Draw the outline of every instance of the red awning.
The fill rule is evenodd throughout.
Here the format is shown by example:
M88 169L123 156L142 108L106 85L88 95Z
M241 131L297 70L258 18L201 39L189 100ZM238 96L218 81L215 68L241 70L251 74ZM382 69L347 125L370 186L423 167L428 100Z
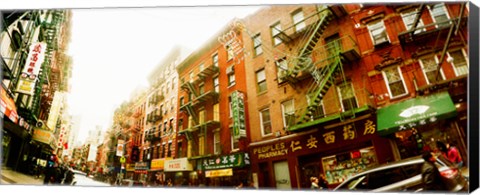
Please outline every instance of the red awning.
M18 119L19 119L17 112L17 109L14 101L9 96L3 86L2 85L0 94L1 92L0 110L3 115L7 118L8 118L16 124L18 123Z

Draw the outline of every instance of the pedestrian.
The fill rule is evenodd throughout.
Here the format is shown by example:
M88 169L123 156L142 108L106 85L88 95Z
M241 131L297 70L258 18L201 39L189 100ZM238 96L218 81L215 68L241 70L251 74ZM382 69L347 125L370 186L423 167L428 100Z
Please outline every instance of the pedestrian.
M421 172L422 174L422 182L424 187L422 188L426 191L442 191L446 190L445 188L439 172L436 166L435 165L436 157L434 153L430 151L425 151L422 156L422 157L425 161L422 166Z
M167 187L172 187L173 185L172 180L169 178L167 181Z
M234 188L237 189L242 189L244 185L242 181L240 181L240 183Z
M463 167L463 161L457 148L454 146L448 143L446 145L447 150L446 155L448 156L446 156L452 163L456 164L459 169Z
M328 189L328 181L326 180L326 176L323 174L321 174L319 178L319 179L318 183L319 189Z
M312 177L314 176L310 177L311 185L311 187L310 188L314 190L319 189L319 184L318 186L319 179L316 177Z
M61 182L65 185L72 185L73 180L74 178L74 174L72 170L71 169L67 169L65 172L65 176L63 182Z

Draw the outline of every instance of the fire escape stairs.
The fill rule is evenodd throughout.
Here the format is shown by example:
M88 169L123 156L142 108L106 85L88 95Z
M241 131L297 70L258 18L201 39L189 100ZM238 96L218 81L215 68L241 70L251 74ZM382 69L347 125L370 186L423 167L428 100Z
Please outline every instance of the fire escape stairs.
M299 124L311 121L316 106L320 105L323 98L334 83L334 78L338 75L340 71L338 71L342 63L339 55L337 55L331 63L321 68L316 68L314 65L310 72L314 80L310 85L309 89L307 93L308 101L309 99L307 108L301 116L297 123Z
M311 66L311 62L310 57L320 38L323 34L329 24L334 17L334 16L331 11L326 11L325 14L322 14L322 18L317 22L312 33L307 40L305 45L300 51L298 57L299 55L299 60L297 64L293 67L293 71L291 71L290 76L294 78L303 70Z

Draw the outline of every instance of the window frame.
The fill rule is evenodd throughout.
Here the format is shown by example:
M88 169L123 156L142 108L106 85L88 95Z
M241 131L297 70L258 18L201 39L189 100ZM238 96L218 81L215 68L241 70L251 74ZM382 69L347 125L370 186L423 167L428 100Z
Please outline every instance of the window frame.
M466 68L467 72L462 74L461 74L455 65L455 60L454 60L450 63L454 70L455 76L459 76L468 75L470 71L469 70L469 60L468 55L463 48L458 48L460 49L454 49L447 52L447 54L448 58L452 58L454 57L450 54L453 52L457 52L460 51L465 61L465 65L464 65L461 67L466 66Z
M383 19L380 19L372 21L367 24L367 28L372 42L374 46L377 46L388 43L391 43L390 39L387 32L385 23ZM383 30L382 34L385 34L386 40L381 42L378 42L377 44L377 40L374 38L373 31L380 29L381 28L383 28ZM372 27L378 24L381 23L381 27L378 28Z
M400 66L391 66L393 67L389 67L382 70L382 73L385 83L386 84L390 99L393 99L407 95L408 95L409 92L404 79L403 76ZM397 96L393 96L392 93L390 86L390 82L388 79L386 71L392 69L396 69L396 72L399 74L400 80L405 91L405 93L396 95ZM397 80L396 82L398 82Z
M418 12L418 8L416 8L412 9L406 10L400 13L400 15L405 26L407 31L413 26L413 23L415 19L416 15L415 13ZM415 31L414 34L417 34L426 31L426 28L422 28ZM423 27L424 25L422 18L420 16L419 20L419 24L418 22L417 27L419 26ZM409 25L407 19L409 19L413 16L410 15L414 15L413 20Z
M273 129L271 119L270 113L270 109L269 108L266 108L259 110L260 122L260 126L262 138L263 137L269 136L273 134ZM268 121L264 121L263 112L268 112L269 119ZM271 132L267 133L265 131L265 124L269 124Z
M219 63L218 62L218 53L216 53L212 55L212 64L213 66L218 67Z
M438 67L439 60L437 56L436 55L432 55L432 56L423 57L418 60L420 65L422 69L422 72L426 81L427 84L432 84L432 82L430 82L429 78L427 73L433 72L437 72L436 71ZM424 60L430 59L428 58L433 58L433 59L435 62L435 69L433 70L428 70L426 69ZM445 78L445 76L442 68L441 70L440 68L441 78L443 81Z
M292 20L295 32L300 32L306 28L305 18L304 13L302 9L296 9L291 15ZM297 14L301 14L301 18L298 22L296 18Z
M270 31L272 39L272 42L274 46L276 46L282 43L283 43L283 41L280 37L281 32L282 30L280 21L279 21L274 24L270 26Z
M286 119L288 113L289 114L293 114L294 117L295 115L295 104L294 99L291 99L287 100L281 103L281 107L282 113L283 124L284 128L287 128L288 126L287 117ZM285 104L289 102L291 102L292 110L291 112L287 113L286 114L286 109L287 109Z
M221 153L221 146L220 131L215 131L214 134L214 154L216 154L217 155Z
M440 15L435 16L432 7L437 5L441 5L443 12L446 16L448 21L448 24L444 24L441 26L447 26L451 24L451 18L446 5L444 4L446 3L437 3L430 6L428 6L428 9L433 22L434 24L435 22L435 27L437 28L441 27L436 23L438 22L436 18L434 18ZM445 21L444 23L446 23Z
M351 109L353 109L360 107L355 93L355 89L353 83L351 82L346 82L348 83L343 83L339 85L337 85L337 89L340 102L342 109L342 111L346 111L351 110L349 109L345 109L344 100L353 99L355 103ZM352 91L353 95L352 97L343 97L346 95L342 94L342 88L344 88L345 87L350 87L348 88Z
M263 93L267 91L268 91L267 83L266 74L265 68L263 68L255 72L256 79L257 85L257 93ZM263 78L262 80L258 80L260 79L259 74L262 74L263 71Z
M254 56L258 56L262 54L263 52L262 43L263 45L261 38L261 33L258 33L252 37L253 46Z

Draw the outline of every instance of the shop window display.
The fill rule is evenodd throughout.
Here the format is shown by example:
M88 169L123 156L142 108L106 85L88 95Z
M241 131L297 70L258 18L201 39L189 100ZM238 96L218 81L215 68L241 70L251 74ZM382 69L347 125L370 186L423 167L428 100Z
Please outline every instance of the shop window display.
M322 163L325 176L327 181L329 185L341 183L342 182L353 175L373 166L378 165L378 163L374 148L372 147L369 147L358 150L354 150L347 152L322 158Z

